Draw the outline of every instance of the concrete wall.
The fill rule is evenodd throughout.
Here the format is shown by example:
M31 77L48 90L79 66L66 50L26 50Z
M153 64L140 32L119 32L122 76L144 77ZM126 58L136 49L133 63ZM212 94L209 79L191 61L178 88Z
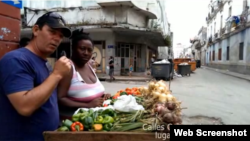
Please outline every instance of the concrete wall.
M21 22L20 21L20 9L17 8L9 5L2 2L0 2L0 58L6 53L12 50L17 49L19 45L20 27Z
M99 69L106 71L104 72L108 73L106 66L108 65L108 59L110 56L114 56L115 55L115 37L113 32L111 31L107 31L103 32L90 32L90 37L95 41L105 41L105 49L99 51L103 52L102 53L102 68ZM114 48L110 48L108 47L113 46Z
M250 42L249 38L250 34L250 28L248 28L226 39L225 39L220 42L215 44L215 45L208 47L207 52L208 53L212 52L211 51L215 50L215 61L209 61L207 56L207 61L209 62L209 66L214 67L221 69L226 69L232 71L241 73L246 74L250 74ZM244 58L243 60L239 60L239 44L242 42L244 42ZM230 49L230 54L229 56L230 60L226 60L226 49L228 45ZM222 49L222 60L218 60L218 51L221 47Z
M116 23L121 24L129 24L137 27L146 28L147 26L147 21L146 16L142 13L132 8L124 6L122 7L118 6L115 6L111 7L107 7L103 8L99 7L95 8L89 8L83 9L81 10L77 8L75 9L64 11L59 11L58 13L63 16L63 17L66 21L67 24L74 25L89 25L93 25L112 24ZM27 17L26 21L27 23L29 22L28 26L33 26L38 18L43 15L46 11L39 11L39 13L34 15L34 11L30 11L27 13Z

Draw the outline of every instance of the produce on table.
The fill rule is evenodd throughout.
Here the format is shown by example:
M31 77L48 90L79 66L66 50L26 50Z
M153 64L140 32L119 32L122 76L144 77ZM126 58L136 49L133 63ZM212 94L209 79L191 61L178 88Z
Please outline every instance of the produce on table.
M124 95L141 95L140 90L139 92L139 88L135 87L133 88L126 88L125 90L121 90L116 93L112 98L113 99L117 99L117 97Z
M157 81L151 81L147 87L140 88L141 93L144 99L143 100L143 105L146 110L148 110L152 111L153 114L157 116L157 121L158 119L159 124L166 125L166 126L169 124L177 125L182 124L181 114L181 110L184 108L181 108L181 102L180 102L172 95L165 82L164 81L160 81L156 82Z
M81 123L77 121L75 122L71 125L71 131L83 131L84 128L82 123Z
M119 91L112 99L113 104L117 97L123 95L132 95L136 98L136 102L144 107L145 110L141 110L130 112L123 112L111 109L109 109L94 111L92 108L87 111L81 109L72 117L72 121L68 120L62 121L62 126L57 130L60 131L118 131L122 132L126 131L135 132L154 132L156 131L169 132L168 128L167 128L169 124L177 125L182 124L181 113L181 103L174 97L164 81L151 81L148 85L148 87L134 88L130 89L128 88L123 91ZM132 94L135 90L136 94ZM139 91L139 94L136 93Z
M114 96L109 99L110 100L111 100L110 104L103 104L103 107L108 107L110 105L114 105L114 104L118 97L122 96L123 95L133 95L136 99L137 103L140 104L142 100L140 99L142 99L140 90L138 89L140 88L134 87L132 88L126 88L125 90L121 90L117 92Z
M81 109L78 113L72 116L72 121L68 119L62 121L61 127L56 130L59 131L111 131L109 130L113 127L113 123L117 120L117 116L116 112L112 109L107 109L103 110L93 111L93 109L90 109L87 111Z

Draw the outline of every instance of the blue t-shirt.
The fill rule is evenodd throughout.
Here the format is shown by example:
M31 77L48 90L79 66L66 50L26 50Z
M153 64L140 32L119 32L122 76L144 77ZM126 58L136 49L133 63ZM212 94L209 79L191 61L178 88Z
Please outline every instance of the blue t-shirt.
M0 141L44 141L43 134L44 131L53 131L57 129L59 125L59 115L57 101L57 93L55 89L50 98L38 109L29 117L25 117L20 115L14 108L10 102L7 96L9 94L22 91L28 91L41 84L50 74L50 70L47 66L47 61L41 58L34 54L26 48L21 48L10 52L4 55L0 62L0 126Z

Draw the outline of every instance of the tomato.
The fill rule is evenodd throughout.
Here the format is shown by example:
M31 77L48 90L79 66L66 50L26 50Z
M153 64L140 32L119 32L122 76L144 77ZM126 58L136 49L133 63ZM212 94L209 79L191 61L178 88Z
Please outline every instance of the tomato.
M103 107L108 107L108 104L104 104Z
M136 87L132 89L135 91L137 91L139 89Z
M116 95L112 97L114 98L112 99L117 99L118 95Z
M133 93L130 91L126 91L128 95L131 95Z

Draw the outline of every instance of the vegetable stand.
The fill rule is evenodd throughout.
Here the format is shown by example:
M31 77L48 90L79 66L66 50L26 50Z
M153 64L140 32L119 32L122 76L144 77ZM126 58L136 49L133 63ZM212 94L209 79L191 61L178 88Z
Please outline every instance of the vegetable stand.
M150 81L147 87L135 88L122 90L118 91L109 101L109 103L104 102L103 107L89 108L91 109L83 108L79 108L72 117L72 120L67 119L62 121L60 128L53 132L44 132L45 141L68 141L72 140L76 141L80 140L95 141L103 140L112 141L126 141L130 140L135 141L156 141L161 140L163 136L168 136L170 130L168 125L178 125L182 124L181 113L181 103L172 94L167 85L164 81Z

